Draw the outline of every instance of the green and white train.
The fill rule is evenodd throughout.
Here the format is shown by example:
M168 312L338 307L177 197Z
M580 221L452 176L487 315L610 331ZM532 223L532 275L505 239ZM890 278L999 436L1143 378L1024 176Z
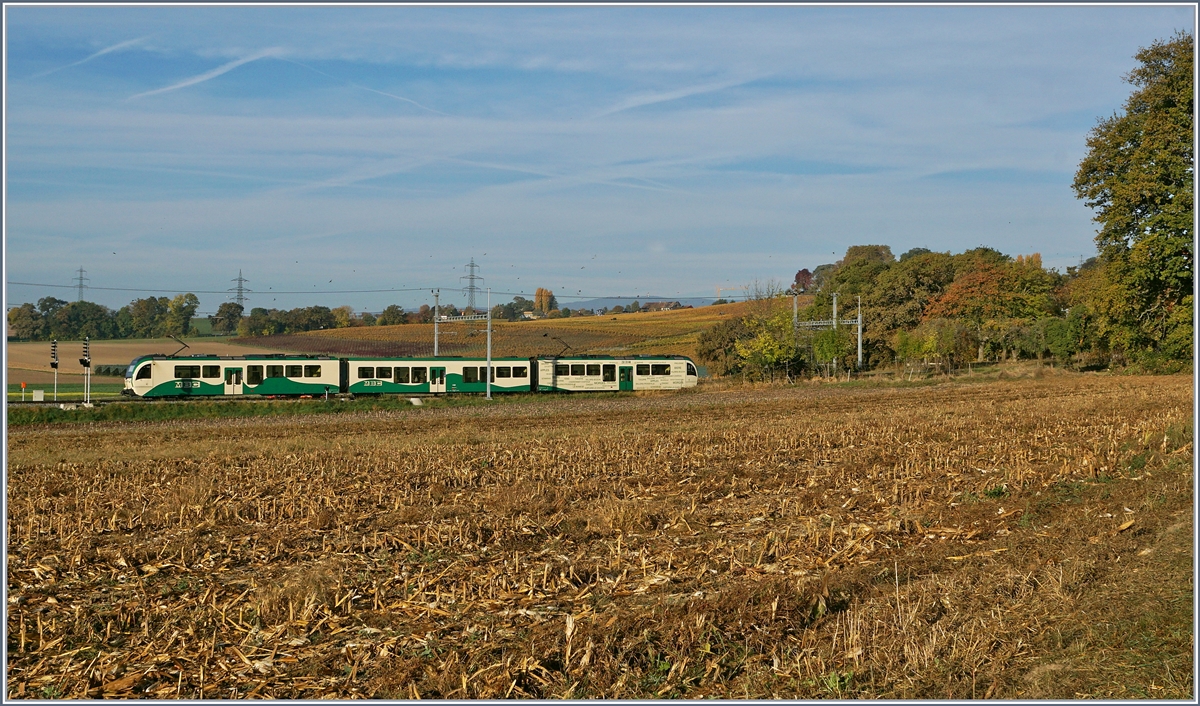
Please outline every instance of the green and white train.
M175 398L254 395L276 397L321 396L333 394L406 394L485 393L488 376L487 359L448 357L380 358L272 354L239 356L196 355L188 356L147 355L134 359L127 368L123 394L142 398ZM686 356L563 356L491 359L491 392L499 393L676 390L697 385L697 366Z

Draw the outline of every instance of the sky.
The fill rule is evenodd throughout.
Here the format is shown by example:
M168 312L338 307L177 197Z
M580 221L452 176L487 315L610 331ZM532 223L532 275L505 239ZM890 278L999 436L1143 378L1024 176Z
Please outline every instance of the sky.
M351 306L360 311L431 303L429 288L442 288L442 302L463 305L465 265L473 258L495 303L550 287L562 302L600 296L713 297L714 288L790 282L797 270L839 260L849 245L886 243L897 256L913 247L956 252L983 245L1014 255L1036 252L1060 272L1095 254L1093 214L1070 188L1091 127L1120 110L1132 87L1123 81L1139 49L1194 25L1193 6L828 7L420 7L416 6L58 7L5 5L5 262L8 306L50 295L74 301L73 279L82 266L90 287L83 298L116 308L153 290L198 292L202 312L214 312L240 270L249 281L249 307Z

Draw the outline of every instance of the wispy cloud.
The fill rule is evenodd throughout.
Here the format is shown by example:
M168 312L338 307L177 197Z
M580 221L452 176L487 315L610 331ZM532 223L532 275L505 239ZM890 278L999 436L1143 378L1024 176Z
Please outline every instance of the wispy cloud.
M424 110L440 115L451 117L455 117L448 114L431 108L408 98L368 87L352 82L344 80L300 62L288 59L281 59L283 60L345 84L349 86L381 95L405 102L409 103Z
M34 79L43 77L65 69L81 65L101 56L114 52L122 50L140 43L153 35L147 35L134 39L125 41L102 49L78 61L69 64L44 71L33 75L29 79Z
M660 103L672 101L687 97L720 91L747 83L752 79L740 79L742 80L729 81L692 86L666 92L650 93L644 93L629 97L597 115L596 117L603 117L635 108Z
M283 50L279 48L270 48L240 59L228 62L214 69L165 87L140 93L130 96L129 100L172 91L198 84L220 76L240 66L263 58L279 56Z

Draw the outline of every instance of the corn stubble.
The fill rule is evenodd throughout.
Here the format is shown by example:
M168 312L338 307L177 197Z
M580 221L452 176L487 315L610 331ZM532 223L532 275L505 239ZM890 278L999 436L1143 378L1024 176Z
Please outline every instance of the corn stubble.
M9 697L288 698L708 697L1059 697L1039 636L1068 622L1106 572L1129 570L1135 555L1111 564L1120 542L1137 542L1126 521L1147 521L1156 493L1172 493L1190 509L1190 378L1067 378L911 389L760 388L601 400L558 400L486 409L417 410L325 419L178 422L71 429L9 430ZM1057 492L1109 480L1109 486L1145 488L1145 505L1121 509L1098 502L1086 521L1060 518L1047 503ZM1178 688L1191 690L1189 662Z

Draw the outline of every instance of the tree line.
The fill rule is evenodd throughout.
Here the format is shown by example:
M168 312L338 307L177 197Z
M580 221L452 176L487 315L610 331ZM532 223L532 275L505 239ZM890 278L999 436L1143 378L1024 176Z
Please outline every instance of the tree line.
M186 335L192 331L192 321L200 302L194 294L188 293L169 298L165 297L137 299L115 311L102 305L86 301L69 302L53 297L40 298L36 304L25 303L8 311L8 323L14 336L19 339L38 340L60 339L75 340L87 337L98 339L143 338Z
M154 338L193 335L199 299L192 292L172 297L150 297L138 299L116 310L88 301L69 302L52 297L40 298L36 304L26 303L9 310L8 321L13 337L26 340ZM234 302L225 302L208 318L213 334L249 337L298 333L307 331L362 326L384 326L434 322L434 307L423 305L409 312L399 305L390 305L377 315L370 312L356 313L351 306L334 307L314 306L285 309L253 307L247 315L243 306ZM518 295L509 303L493 307L492 318L519 321L527 311L554 318L594 314L589 310L559 309L552 292L539 289L540 305L550 307L547 312L537 308L534 302ZM479 312L442 304L437 310L443 317Z
M1073 190L1095 212L1097 256L1063 273L1044 268L1039 255L1012 257L986 247L955 254L916 248L896 258L887 245L850 246L842 260L799 271L789 291L814 294L812 302L798 313L801 320L830 319L833 294L839 294L842 318L861 302L864 319L863 355L865 367L920 364L948 371L977 361L1022 358L1052 359L1080 367L1131 365L1144 370L1167 372L1191 368L1193 352L1194 185L1193 122L1193 37L1182 31L1137 52L1138 65L1125 79L1135 87L1122 112L1100 121L1087 138L1088 151L1075 176ZM815 372L820 365L847 367L857 362L857 342L850 326L814 331L793 326L791 306L776 292L765 292L753 312L718 325L701 335L699 354L717 374L739 372L770 377L779 372Z

